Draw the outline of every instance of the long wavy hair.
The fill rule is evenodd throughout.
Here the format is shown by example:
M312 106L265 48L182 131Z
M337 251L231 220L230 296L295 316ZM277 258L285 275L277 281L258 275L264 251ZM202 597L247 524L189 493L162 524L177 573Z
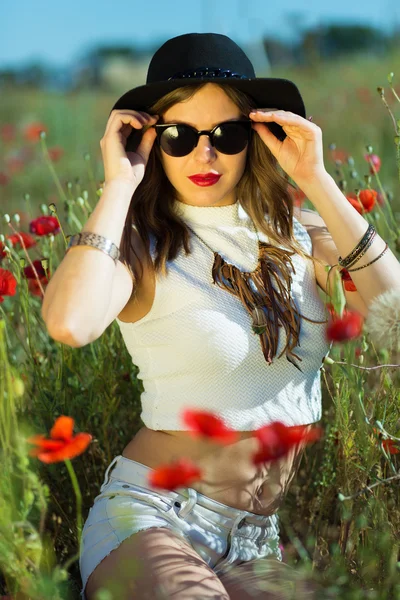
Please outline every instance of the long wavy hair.
M152 264L156 273L167 273L167 262L175 259L182 245L187 255L191 253L189 246L190 232L184 221L178 217L173 209L176 191L165 174L162 164L159 146L155 140L152 148L143 178L132 197L121 239L120 250L120 260L126 265L132 276L137 289L143 275L143 266L134 248L132 227L135 227L145 246L148 264ZM276 159L258 135L254 131L248 148L245 168L236 190L239 201L258 229L268 236L271 243L281 244L305 258L313 261L318 260L306 253L293 235L293 200L289 190L288 176L281 169ZM175 104L189 99L206 83L190 85L177 89L163 96L146 111L150 114L161 115ZM227 95L239 108L242 114L246 119L253 108L257 108L254 99L230 85L223 85L222 88ZM156 240L154 262L150 254L150 233ZM141 273L137 271L140 263ZM265 218L267 213L270 221Z

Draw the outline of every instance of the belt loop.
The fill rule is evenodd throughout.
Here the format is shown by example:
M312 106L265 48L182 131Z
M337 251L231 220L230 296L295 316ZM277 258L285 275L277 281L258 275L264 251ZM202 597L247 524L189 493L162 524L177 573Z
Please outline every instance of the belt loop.
M107 485L109 476L109 472L111 468L116 462L120 457L120 455L117 455L112 461L107 468L105 472L104 480L102 485L100 489L100 492L102 492L104 487Z
M189 496L188 499L183 502L178 512L178 516L184 518L187 514L191 512L197 501L197 492L195 489L191 488L187 488Z

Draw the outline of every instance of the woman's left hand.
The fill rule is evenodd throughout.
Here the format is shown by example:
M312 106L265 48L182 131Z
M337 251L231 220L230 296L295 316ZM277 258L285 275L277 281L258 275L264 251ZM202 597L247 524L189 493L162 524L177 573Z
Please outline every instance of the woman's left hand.
M252 126L277 160L282 169L286 172L299 187L308 183L312 183L317 178L327 174L323 160L322 131L320 127L306 119L292 112L281 110L268 110L258 109L255 113L250 113L249 117L254 122ZM265 123L275 122L281 126L287 135L282 143L267 127Z

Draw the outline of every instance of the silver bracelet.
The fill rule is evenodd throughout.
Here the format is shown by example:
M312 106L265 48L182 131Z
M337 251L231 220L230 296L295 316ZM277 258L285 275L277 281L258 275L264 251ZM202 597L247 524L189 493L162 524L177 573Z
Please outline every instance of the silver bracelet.
M102 251L113 259L116 265L120 255L120 250L112 241L98 234L90 232L82 232L71 236L67 236L69 239L66 251L66 253L71 249L69 248L79 245L85 245L94 247Z

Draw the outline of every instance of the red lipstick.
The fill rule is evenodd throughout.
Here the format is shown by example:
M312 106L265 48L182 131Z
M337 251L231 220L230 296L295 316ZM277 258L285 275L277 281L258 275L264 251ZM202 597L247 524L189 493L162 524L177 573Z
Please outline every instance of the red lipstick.
M215 184L218 182L222 175L218 174L208 173L210 174L198 174L191 176L188 177L191 181L197 185L204 187L206 186L210 186Z

